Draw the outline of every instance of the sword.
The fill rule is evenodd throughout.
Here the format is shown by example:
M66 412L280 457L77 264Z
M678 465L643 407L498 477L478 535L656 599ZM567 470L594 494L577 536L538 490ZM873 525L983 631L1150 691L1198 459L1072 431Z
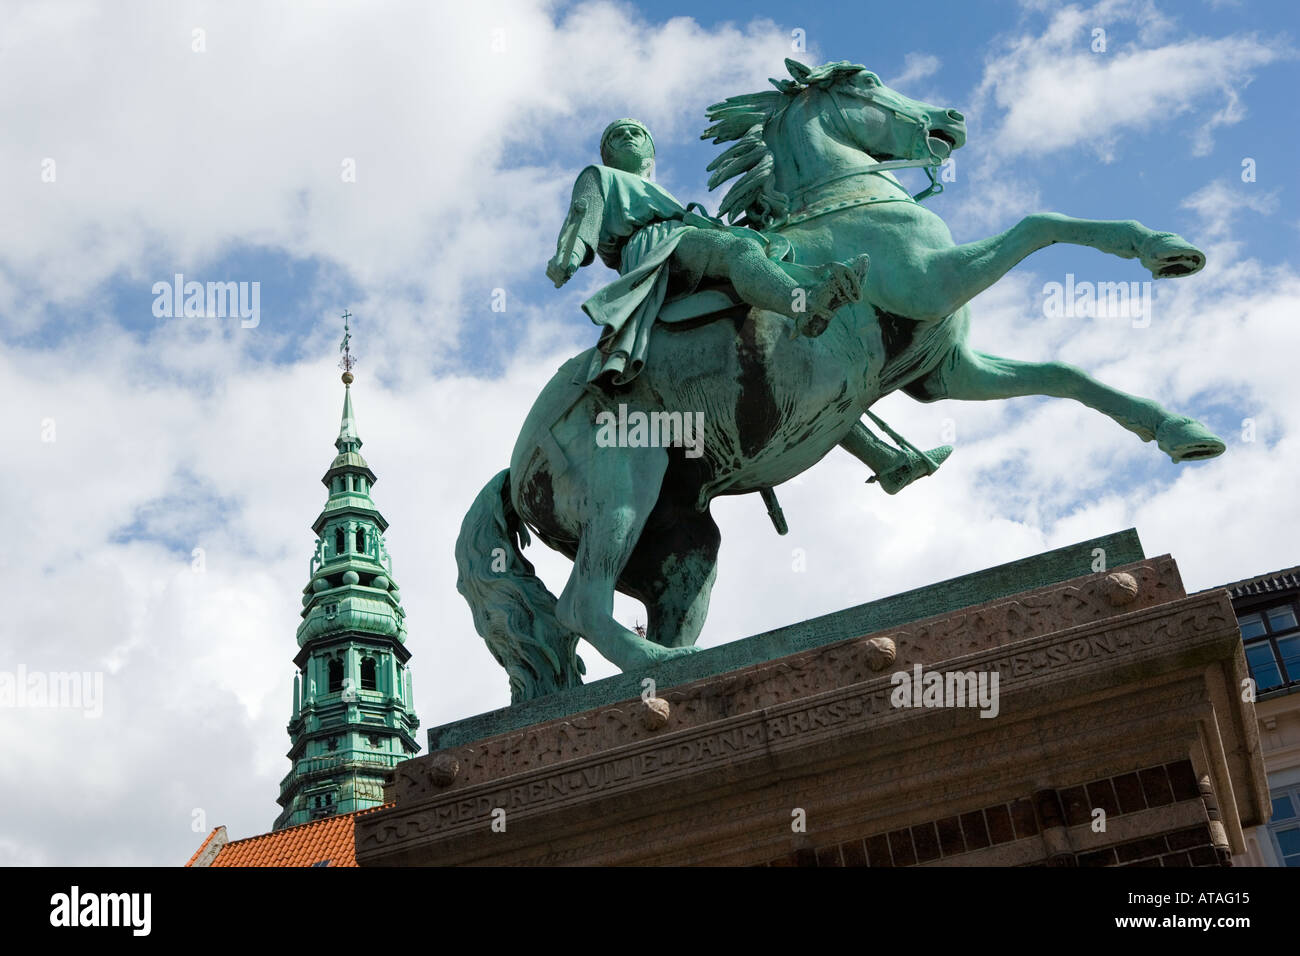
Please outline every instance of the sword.
M775 493L774 489L769 487L760 491L763 500L767 507L768 514L778 535L785 535L788 531L788 527Z

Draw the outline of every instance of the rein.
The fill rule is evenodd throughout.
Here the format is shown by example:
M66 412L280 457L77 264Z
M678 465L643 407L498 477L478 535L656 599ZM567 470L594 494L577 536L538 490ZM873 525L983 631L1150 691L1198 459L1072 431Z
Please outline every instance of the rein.
M924 159L894 160L879 162L835 176L814 184L800 191L806 193L846 178L857 175L882 173L894 169L923 167L930 181L930 186L915 195L877 197L866 195L801 207L793 213L782 216L767 224L765 228L776 229L804 222L831 212L871 204L889 202L909 202L918 204L933 195L938 195L945 190L939 181L937 171L944 161L935 154L929 144L927 135L925 139L930 156ZM846 131L850 130L847 118L833 88L828 91L835 108L840 124ZM916 124L924 134L925 124L916 119Z

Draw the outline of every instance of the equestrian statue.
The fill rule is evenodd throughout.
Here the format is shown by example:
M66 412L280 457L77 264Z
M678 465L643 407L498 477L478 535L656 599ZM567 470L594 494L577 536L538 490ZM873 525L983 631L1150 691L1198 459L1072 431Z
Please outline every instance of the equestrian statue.
M580 172L547 274L558 288L597 257L619 276L582 304L601 331L596 345L561 365L529 410L507 468L488 481L465 516L456 546L459 588L491 653L508 673L513 703L581 684L580 637L624 672L646 672L664 660L693 652L707 613L721 538L708 507L716 496L760 493L778 533L787 530L773 488L809 469L838 445L863 462L890 495L937 471L952 447L919 450L870 411L876 401L899 389L918 401L1003 399L1031 394L1071 398L1102 413L1180 463L1222 454L1225 444L1197 421L1101 383L1068 364L1023 362L969 347L970 301L1033 252L1055 243L1082 245L1139 262L1157 278L1188 276L1204 268L1204 254L1181 237L1128 220L1097 221L1039 212L996 236L957 246L943 220L921 202L942 189L937 170L967 139L962 113L906 98L862 66L840 61L814 68L786 59L789 79L772 80L773 90L734 96L710 107L704 139L728 146L708 165L710 190L734 178L714 218L696 203L684 205L653 181L654 145L649 129L632 118L611 123L600 140L600 162ZM573 560L572 572L559 598L549 592L522 553L533 537ZM612 617L616 589L644 603L648 617L643 636ZM901 167L925 170L931 186L913 197L892 173Z

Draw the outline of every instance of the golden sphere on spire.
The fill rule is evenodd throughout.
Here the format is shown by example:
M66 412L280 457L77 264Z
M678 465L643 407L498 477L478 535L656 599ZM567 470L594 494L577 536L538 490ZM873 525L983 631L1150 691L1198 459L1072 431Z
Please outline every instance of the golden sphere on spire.
M349 371L345 371L341 376L342 380L345 385L350 385L354 380L353 374Z

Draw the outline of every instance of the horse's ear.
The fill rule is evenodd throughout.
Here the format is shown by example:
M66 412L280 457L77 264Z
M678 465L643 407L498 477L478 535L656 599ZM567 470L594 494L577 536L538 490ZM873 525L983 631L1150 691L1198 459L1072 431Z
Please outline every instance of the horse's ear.
M811 68L791 58L786 58L784 63L792 78L801 83L805 83L812 71Z

